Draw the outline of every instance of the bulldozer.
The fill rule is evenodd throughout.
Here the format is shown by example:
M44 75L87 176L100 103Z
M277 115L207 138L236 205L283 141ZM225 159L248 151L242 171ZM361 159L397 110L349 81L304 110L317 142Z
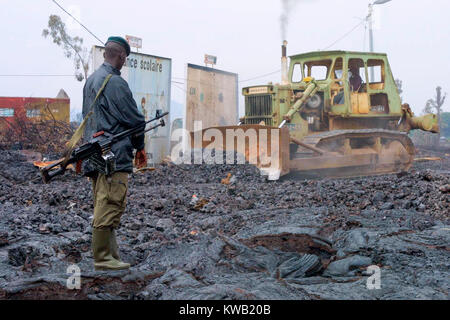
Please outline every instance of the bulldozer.
M415 148L407 132L416 129L437 133L439 129L436 115L430 114L416 118L408 104L402 102L386 54L378 53L339 51L322 51L299 54L287 57L287 41L282 44L281 73L281 83L246 87L241 90L245 100L245 114L236 126L221 126L199 130L191 133L191 147L238 151L249 162L256 165L270 180L276 180L292 171L307 177L352 177L396 173L407 171L414 161ZM220 133L220 140L216 137Z

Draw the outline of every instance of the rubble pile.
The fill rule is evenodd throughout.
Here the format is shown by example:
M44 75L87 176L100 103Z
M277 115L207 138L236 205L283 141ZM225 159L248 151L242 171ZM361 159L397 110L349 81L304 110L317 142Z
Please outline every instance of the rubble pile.
M59 153L63 152L66 142L73 134L74 130L69 123L55 119L51 111L47 105L47 110L44 111L46 117L39 120L30 121L22 116L14 117L11 123L0 128L0 149L18 149L33 149L36 151L43 153Z
M130 271L110 272L96 272L93 268L90 247L92 213L93 209L90 182L70 171L46 185L35 179L38 171L13 151L0 151L0 299L51 298L82 299L448 299L450 286L450 186L450 163L444 154L442 162L418 162L411 171L405 174L346 179L305 180L289 177L276 182L267 182L252 165L158 165L155 170L136 173L130 177L128 204L117 233L122 260L132 264ZM81 270L81 290L69 290L66 285L71 274L67 268L74 264ZM369 290L366 284L370 274L368 266L378 266L381 270L381 289Z
M6 151L0 151L0 179L2 187L6 187L10 184L14 184L21 183L34 179L39 175L32 163L27 162L27 157L17 151Z

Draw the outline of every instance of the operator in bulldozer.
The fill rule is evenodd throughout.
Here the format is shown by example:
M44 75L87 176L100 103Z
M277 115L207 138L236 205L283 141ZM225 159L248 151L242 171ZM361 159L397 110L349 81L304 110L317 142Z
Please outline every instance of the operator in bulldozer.
M125 209L128 184L128 175L133 169L133 149L138 150L135 157L135 163L138 168L146 166L147 160L144 148L144 134L124 139L113 145L112 150L116 157L115 171L107 176L97 171L87 162L83 163L83 173L91 179L93 188L94 211L92 235L92 248L94 260L94 266L96 270L118 270L130 268L130 264L120 261L119 252L115 232L119 226L121 217ZM88 118L84 139L89 140L95 133L103 131L112 134L116 134L130 128L145 124L145 118L138 109L127 82L121 76L121 69L125 63L127 57L130 53L130 47L127 41L120 37L110 37L105 45L104 62L87 80L83 92L83 118L91 112L90 107L92 105L93 116Z
M354 92L359 92L360 89L363 84L363 80L359 74L358 67L354 64L349 66L349 70L351 74L350 78L349 79L349 86L351 91ZM334 103L337 104L341 104L341 105L345 103L345 96L344 91L342 91L336 95L334 99Z
M358 67L355 65L351 65L350 68L351 77L349 79L350 89L354 92L359 92L360 89L363 83L363 81L360 75L359 74Z

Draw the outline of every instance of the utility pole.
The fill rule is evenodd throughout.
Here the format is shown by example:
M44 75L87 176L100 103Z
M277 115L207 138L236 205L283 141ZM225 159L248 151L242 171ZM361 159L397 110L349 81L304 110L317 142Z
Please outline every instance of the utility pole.
M373 3L369 3L368 23L369 25L369 48L370 52L374 52L373 35ZM370 68L370 81L373 82L374 80L374 69L372 68Z
M378 0L368 4L369 5L367 19L367 21L369 25L369 42L370 52L374 52L374 48L373 29L373 6L376 5L380 5L392 1L390 0ZM374 67L370 68L370 81L373 82L375 77L374 74Z

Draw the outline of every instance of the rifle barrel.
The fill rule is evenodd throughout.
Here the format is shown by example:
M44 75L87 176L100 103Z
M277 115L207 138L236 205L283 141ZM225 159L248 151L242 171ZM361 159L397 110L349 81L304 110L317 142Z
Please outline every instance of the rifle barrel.
M155 125L145 130L144 133L152 130L158 127L162 126L164 125L160 123L160 124Z
M146 125L151 122L158 120L169 114L169 112L166 112L154 118L147 121L143 124L139 126L134 128L128 129L118 134L114 137L114 140L120 140L122 137L135 134L135 133L139 133L142 127L144 128L144 132L146 132L149 130L145 130Z

